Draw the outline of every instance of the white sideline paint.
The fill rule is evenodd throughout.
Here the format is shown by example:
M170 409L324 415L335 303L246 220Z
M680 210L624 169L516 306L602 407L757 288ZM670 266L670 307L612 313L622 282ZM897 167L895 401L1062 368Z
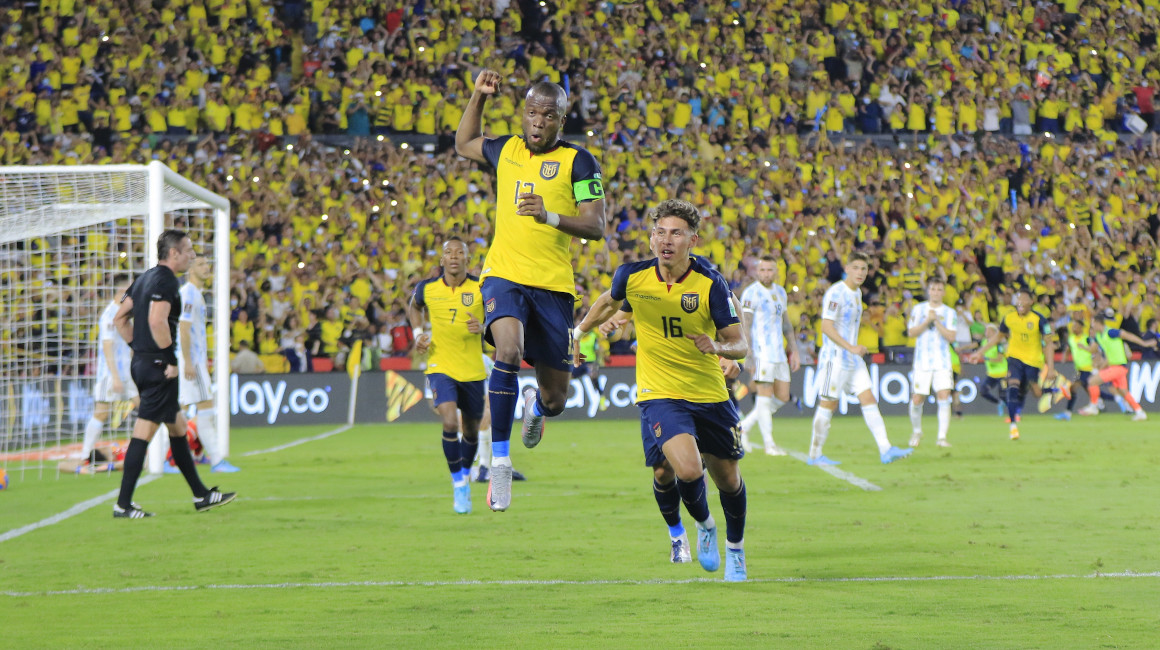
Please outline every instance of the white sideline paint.
M201 590L272 590L313 588L318 589L368 587L442 587L503 586L593 586L616 585L636 586L705 583L723 583L720 578L691 578L675 580L487 580L437 581L362 581L305 583L227 584L152 586L144 586L121 588L84 588L35 592L0 591L0 596L17 598L43 596L121 594L147 592L167 592ZM1127 571L1115 573L1071 574L1054 575L964 576L882 576L818 578L790 577L749 579L750 583L868 583L971 581L1031 581L1093 579L1160 578L1160 572L1140 572Z
M55 524L84 512L117 497L119 493L119 488L100 496L81 502L62 512L51 516L40 521L18 528L0 534L0 543L16 538L34 530ZM345 432L352 427L348 424L333 430L267 449L247 452L241 456L251 456L279 451L309 442L324 439ZM151 482L162 476L150 474L140 479L137 486L138 488Z
M817 468L835 477L850 483L866 491L881 491L882 488L868 481L850 473L839 469L831 465L818 465ZM808 455L799 452L787 450L787 453L792 457L804 463L808 463L809 459Z
M246 457L275 452L287 449L310 442L320 440L340 434L352 428L352 425L347 424L338 428L317 435L304 438L266 449L260 450L252 450L241 455Z
M37 522L0 534L0 543L4 542L40 528L54 524L77 515L117 497L119 493L119 488L77 504L64 511ZM149 475L140 479L137 486L141 487L161 477L157 475Z

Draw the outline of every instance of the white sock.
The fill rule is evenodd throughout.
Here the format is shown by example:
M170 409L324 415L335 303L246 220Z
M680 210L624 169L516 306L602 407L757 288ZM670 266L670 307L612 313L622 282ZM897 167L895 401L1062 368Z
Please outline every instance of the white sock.
M82 452L82 457L88 459L96 444L100 437L104 423L94 417L87 422L85 429Z
M869 428L879 448L880 454L886 452L891 446L887 436L885 424L880 412L878 405L874 404L861 406L864 420Z
M816 408L812 426L812 433L809 456L812 460L822 455L822 450L828 434L833 415L833 410L820 406Z
M772 407L771 402L773 398L758 396L756 399L756 410L758 423L764 444L767 448L774 446L774 441L772 435Z
M219 442L216 429L216 410L214 406L198 410L196 421L199 438L212 467L224 459Z
M491 458L491 428L481 429L478 434L478 449L477 454L478 462L480 467L489 467Z
M949 398L945 400L938 400L938 440L946 440L946 438L951 418L952 404L952 400Z
M726 541L726 550L743 550L743 541L735 543Z
M759 408L756 405L741 421L739 424L741 431L746 434L758 423ZM762 398L758 397L756 399L760 400Z
M918 434L922 433L922 425L921 421L923 410L923 403L915 404L912 400L909 405L909 414L913 433Z
M707 519L702 522L696 522L697 527L704 530L709 530L717 527L714 519L712 515L710 514Z

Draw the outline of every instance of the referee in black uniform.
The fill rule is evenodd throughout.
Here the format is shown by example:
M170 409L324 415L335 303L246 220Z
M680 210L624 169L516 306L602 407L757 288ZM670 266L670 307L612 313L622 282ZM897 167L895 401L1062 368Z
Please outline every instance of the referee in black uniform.
M153 516L132 502L132 496L145 461L147 447L162 423L168 427L173 458L193 492L195 509L199 512L229 503L237 493L223 493L215 487L207 489L201 481L185 435L187 421L178 404L178 365L175 342L181 304L177 275L188 271L196 258L191 239L180 230L166 230L158 239L158 265L137 278L124 296L114 320L115 327L133 350L131 374L140 395L138 417L124 461L124 473L118 501L113 508L114 518L141 518Z

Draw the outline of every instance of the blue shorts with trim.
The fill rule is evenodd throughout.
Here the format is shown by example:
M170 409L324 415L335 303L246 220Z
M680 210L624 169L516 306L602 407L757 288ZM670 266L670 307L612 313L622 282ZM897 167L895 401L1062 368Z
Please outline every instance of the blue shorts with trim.
M1086 387L1092 374L1092 370L1082 370L1078 372L1078 382Z
M1038 383L1040 369L1029 365L1015 358L1008 358L1008 381L1014 380L1020 382L1021 386L1028 387Z
M464 418L477 420L482 418L484 411L484 380L465 382L457 381L444 374L438 373L426 374L428 385L433 395L433 403L437 408L441 403L454 402L462 412Z
M696 403L674 399L656 399L637 403L641 412L641 433L645 464L650 467L657 467L665 461L662 446L674 436L684 433L692 434L696 440L700 452L724 459L739 460L746 454L740 443L739 415L735 406L729 401L714 403Z
M538 363L555 369L570 372L572 367L571 348L571 336L574 323L574 312L575 298L570 294L525 286L492 275L483 280L481 291L485 307L485 340L494 346L490 325L499 318L514 317L524 324L524 360L535 367Z

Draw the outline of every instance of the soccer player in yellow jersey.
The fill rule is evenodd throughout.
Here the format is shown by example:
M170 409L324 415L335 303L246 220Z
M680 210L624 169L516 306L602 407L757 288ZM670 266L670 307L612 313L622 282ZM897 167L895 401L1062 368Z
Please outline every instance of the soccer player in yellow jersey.
M1015 311L1005 315L998 330L989 337L975 356L976 363L993 347L999 344L1001 337L1005 337L1007 341L1008 374L1007 379L1007 397L1009 432L1011 440L1019 440L1018 423L1021 419L1021 412L1026 393L1030 389L1038 399L1043 391L1039 383L1039 371L1045 368L1044 380L1049 382L1055 378L1054 357L1054 336L1050 323L1040 314L1031 310L1032 300L1029 292L1021 287L1015 293Z
M655 259L621 265L614 274L611 289L600 296L576 330L576 339L613 317L622 304L632 311L638 337L637 380L645 461L654 471L653 493L670 529L673 562L689 561L688 542L678 513L681 500L698 525L698 559L704 569L715 572L720 566L716 524L709 510L701 458L718 488L726 522L726 581L744 581L747 576L743 543L747 495L737 462L745 455L741 444L738 412L728 396L719 357L735 360L745 357L748 348L728 285L720 274L689 253L698 240L699 213L689 202L673 199L661 202L653 211L650 244Z
M470 468L477 451L479 426L484 413L484 382L486 374L482 357L483 303L478 279L467 273L468 245L457 237L452 237L443 243L442 275L418 283L408 307L408 317L415 332L415 348L428 354L426 374L434 405L442 420L443 432L443 450L453 482L454 511L461 514L471 513L469 478ZM430 321L430 334L423 331L424 320ZM459 411L462 411L462 432L460 432Z
M571 332L574 319L575 288L571 250L572 237L602 240L604 227L604 197L599 165L588 151L559 139L568 106L567 94L558 85L548 82L535 83L526 93L522 117L523 136L482 137L481 120L485 98L498 92L500 74L487 69L480 73L456 133L457 154L496 168L497 200L493 241L483 265L481 290L485 307L485 338L496 347L496 362L488 385L492 419L492 466L488 507L499 512L510 507L512 475L509 442L517 401L519 363L523 359L535 367L539 391L529 386L523 391L523 445L534 448L542 437L544 417L558 415L564 409L571 376Z

